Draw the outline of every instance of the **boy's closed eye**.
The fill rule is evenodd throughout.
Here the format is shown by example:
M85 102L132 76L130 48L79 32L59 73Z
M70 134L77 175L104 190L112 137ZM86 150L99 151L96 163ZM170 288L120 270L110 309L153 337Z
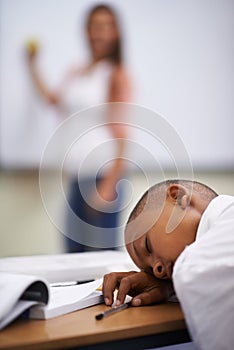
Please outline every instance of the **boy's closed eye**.
M145 245L146 249L149 254L151 253L150 248L149 250L148 239L146 235L145 241Z
M152 254L152 247L149 239L146 234L145 243L146 251L150 254Z

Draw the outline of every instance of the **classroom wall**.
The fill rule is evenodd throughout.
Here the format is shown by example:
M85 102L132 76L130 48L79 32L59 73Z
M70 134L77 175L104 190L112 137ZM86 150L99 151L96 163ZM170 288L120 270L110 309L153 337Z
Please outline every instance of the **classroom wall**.
M160 113L173 125L176 131L181 137L196 169L211 169L234 168L233 126L234 54L234 23L233 19L234 5L233 0L148 0L144 3L140 0L107 0L106 3L113 4L121 15L122 27L124 34L126 64L133 78L135 89L135 102ZM48 0L44 2L37 0L0 0L1 27L0 38L0 128L1 132L0 163L3 168L25 168L38 167L43 148L58 124L55 110L44 103L33 87L27 70L24 48L27 40L33 37L39 41L40 49L40 69L50 87L55 89L61 82L64 74L70 63L83 62L88 56L83 30L85 14L90 6L99 2L91 0ZM145 135L138 135L145 146L151 148ZM152 120L145 119L147 130L153 129ZM145 167L151 167L150 161L145 161ZM137 163L138 152L133 155Z
M124 47L126 63L134 83L134 102L163 116L168 124L182 140L186 151L190 157L195 179L202 181L213 187L220 193L234 194L234 146L233 135L234 47L233 35L234 31L234 2L229 0L126 0L107 0L106 3L113 4L120 12L124 35ZM89 7L100 2L95 0L0 0L0 169L0 187L1 191L0 206L0 256L59 253L64 251L63 236L52 223L44 208L40 194L38 172L42 151L58 124L58 117L54 108L45 104L33 87L26 65L24 48L27 40L33 37L40 42L40 69L52 89L59 85L68 66L75 62L82 63L89 56L83 35L84 17ZM122 214L121 220L124 223L133 205L148 186L167 177L179 176L172 173L167 144L162 143L154 144L150 143L149 131L157 129L157 125L152 118L144 118L144 122L148 135L139 133L134 140L139 147L133 147L129 157L133 159L136 165L141 165L141 172L132 172L130 182L133 191L130 204ZM45 186L49 189L48 196L58 216L65 216L53 179L53 173L47 173ZM142 155L143 149L159 161L157 169L152 164L150 156ZM159 157L156 153L163 147ZM66 193L67 181L63 186Z

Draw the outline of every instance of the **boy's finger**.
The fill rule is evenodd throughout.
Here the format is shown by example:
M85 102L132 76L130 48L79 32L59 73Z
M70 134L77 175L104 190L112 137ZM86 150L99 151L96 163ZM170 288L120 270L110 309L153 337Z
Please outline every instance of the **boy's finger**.
M113 299L113 294L116 288L118 288L120 282L122 278L129 274L133 273L131 272L113 272L104 276L103 288L103 292L104 298L106 305L112 305L114 298Z
M127 293L125 293L125 289L124 284L125 286L125 280L122 284L122 281L126 279L131 278L130 279L138 273L135 271L130 271L128 272L113 272L104 276L103 288L103 292L104 298L106 305L112 305L114 299L113 296L115 289L120 288L120 294L118 293L120 296L121 300L125 301L124 300ZM122 285L122 287L121 288L121 283ZM118 300L118 295L117 297Z
M112 305L113 301L113 293L117 286L118 282L118 278L116 273L111 273L104 276L103 285L103 292L104 300L106 305Z
M159 303L165 300L165 296L162 293L158 288L155 288L151 290L150 291L144 292L138 295L133 298L131 304L134 306L139 306L150 305L155 303Z
M132 276L127 276L123 278L122 277L119 287L116 300L116 304L119 305L123 303L126 297L126 296L131 289L132 288L131 277Z

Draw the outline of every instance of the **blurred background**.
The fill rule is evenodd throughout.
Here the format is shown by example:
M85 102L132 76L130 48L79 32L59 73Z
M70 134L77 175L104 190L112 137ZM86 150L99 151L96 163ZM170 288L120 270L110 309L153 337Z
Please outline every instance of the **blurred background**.
M217 192L234 195L234 141L233 137L234 121L233 115L234 111L234 2L230 0L147 0L143 4L141 0L114 0L104 2L114 7L119 15L123 40L124 61L130 76L133 88L132 102L159 113L171 124L180 136L191 159L195 179L204 182L214 188ZM0 256L40 254L51 254L64 252L63 236L50 220L42 204L39 187L38 171L43 150L54 131L59 124L57 110L43 101L32 81L27 64L25 46L30 39L38 43L40 59L39 69L46 77L47 84L53 89L60 84L66 68L74 62L81 64L87 60L89 54L84 31L86 16L89 9L100 2L89 0L48 0L43 3L39 0L0 0L0 185L1 189L0 204ZM137 154L132 155L136 163L141 162L144 172L133 169L128 173L133 190L131 204L120 214L123 224L139 196L148 188L148 182L157 182L163 180L162 175L158 168L153 166L148 157L141 158L141 153L136 149ZM53 172L48 171L48 196L61 216L62 210L53 180ZM173 177L178 175L162 151L158 161L163 166L164 177ZM140 135L136 142L141 142L150 149L151 145L146 135ZM146 119L147 130L151 128ZM187 177L185 167L183 177Z

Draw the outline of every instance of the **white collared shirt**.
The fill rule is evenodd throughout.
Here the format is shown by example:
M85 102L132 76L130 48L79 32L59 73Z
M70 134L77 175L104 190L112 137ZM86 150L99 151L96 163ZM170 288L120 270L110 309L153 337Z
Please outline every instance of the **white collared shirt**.
M232 350L234 347L234 197L224 195L220 195L210 202L202 217L199 225L195 242L185 248L175 263L173 274L173 281L176 293L184 312L186 321L189 331L197 349L206 350Z

